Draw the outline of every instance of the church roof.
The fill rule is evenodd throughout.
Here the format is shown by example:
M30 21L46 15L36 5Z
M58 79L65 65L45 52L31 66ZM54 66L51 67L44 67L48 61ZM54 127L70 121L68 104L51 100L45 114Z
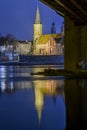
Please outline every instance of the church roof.
M46 35L41 35L38 39L37 44L45 44L50 40L48 39L52 38L56 39L61 38L61 34L44 34Z
M40 24L41 23L40 18L40 14L38 5L37 4L36 16L35 20L35 24Z

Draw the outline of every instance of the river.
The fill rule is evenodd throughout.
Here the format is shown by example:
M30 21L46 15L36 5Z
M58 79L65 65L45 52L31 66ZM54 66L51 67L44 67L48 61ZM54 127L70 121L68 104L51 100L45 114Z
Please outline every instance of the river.
M0 66L0 130L68 130L80 128L83 130L87 129L87 124L86 126L87 120L87 80L85 79L66 79L62 76L51 76L35 75L31 75L32 71L33 72L43 71L46 68L62 69L63 67L64 66L60 66L56 65L57 66L49 65L34 65L30 66Z

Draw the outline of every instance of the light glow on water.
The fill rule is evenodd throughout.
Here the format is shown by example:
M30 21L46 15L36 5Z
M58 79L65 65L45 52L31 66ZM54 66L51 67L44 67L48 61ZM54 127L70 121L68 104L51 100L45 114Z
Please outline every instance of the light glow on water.
M28 73L33 71L33 68L29 68L29 67L26 68L22 66L23 67L5 67L0 70L4 70L1 72L5 75L3 78L1 74L0 77L0 116L0 129L3 130L11 130L9 129L15 130L19 130L19 129L23 130L27 129L26 130L32 129L30 130L44 130L42 129L48 130L48 128L52 130L57 129L62 129L66 127L66 114L65 109L64 82L63 80L46 79L46 81L43 76L43 80L39 79L40 78L34 80L28 79L30 80L23 80L23 78L26 78ZM19 74L19 78L23 77L22 80L14 80L15 77L16 79ZM35 71L35 66L34 69Z

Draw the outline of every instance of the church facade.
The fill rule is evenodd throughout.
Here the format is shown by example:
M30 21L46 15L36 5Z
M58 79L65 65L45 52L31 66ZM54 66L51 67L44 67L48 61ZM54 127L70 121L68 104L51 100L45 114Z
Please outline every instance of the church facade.
M58 55L63 54L64 47L63 42L64 33L58 34L56 34L56 30L55 25L56 24L52 23L51 32L51 34L42 34L42 27L43 27L41 22L40 17L39 7L37 5L36 16L34 26L34 33L33 48L34 48L33 51L33 55Z

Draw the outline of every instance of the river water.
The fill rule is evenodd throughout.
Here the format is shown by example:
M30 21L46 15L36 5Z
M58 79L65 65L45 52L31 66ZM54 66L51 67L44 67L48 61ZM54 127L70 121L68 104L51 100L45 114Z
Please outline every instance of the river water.
M0 130L68 130L77 129L87 130L87 80L85 79L66 79L62 76L51 76L35 75L31 75L32 71L33 72L43 71L46 68L62 69L64 67L62 66L52 66L42 65L38 66L34 65L35 66L0 66Z

